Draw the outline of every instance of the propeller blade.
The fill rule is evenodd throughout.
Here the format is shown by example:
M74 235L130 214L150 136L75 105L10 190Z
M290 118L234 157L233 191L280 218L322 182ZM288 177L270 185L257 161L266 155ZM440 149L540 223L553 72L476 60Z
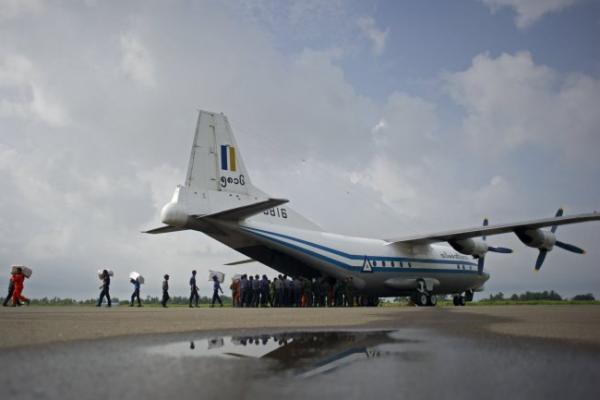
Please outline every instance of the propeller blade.
M479 257L478 262L478 274L481 275L482 275L484 266L485 257Z
M488 251L492 251L492 252L508 254L512 253L513 251L512 249L503 247L490 247L492 246L488 247Z
M574 253L581 254L585 254L585 250L571 244L566 243L559 241L555 241L555 245L563 249Z
M564 213L564 209L562 207L558 209L555 215L555 217L561 217L563 214ZM556 232L557 228L557 226L555 225L551 227L551 232L554 233Z
M484 218L483 222L483 226L487 226L489 225L489 221L488 218ZM483 242L484 241L486 241L486 237L488 236L484 235L482 237Z
M546 250L540 249L538 257L536 261L535 268L536 271L539 271L546 257L548 251Z

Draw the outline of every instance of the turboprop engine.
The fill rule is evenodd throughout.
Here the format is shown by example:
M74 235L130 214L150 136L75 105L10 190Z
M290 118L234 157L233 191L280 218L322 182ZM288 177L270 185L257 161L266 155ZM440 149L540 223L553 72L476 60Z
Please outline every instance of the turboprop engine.
M478 259L478 274L482 276L485 260L485 254L489 251L499 253L506 253L504 254L512 253L512 249L501 247L493 247L488 245L486 241L486 236L483 236L482 239L475 239L471 238L449 241L448 243L458 252L466 255L470 255L477 259ZM483 226L488 226L489 222L486 217L483 222Z
M461 240L451 241L449 243L454 249L460 253L473 256L477 258L483 257L489 249L489 247L485 241L477 239L465 239Z
M573 253L584 254L584 250L574 245L557 240L555 234L558 225L553 225L549 231L538 229L520 230L516 230L515 233L522 243L527 246L539 249L539 254L535 266L535 270L538 271L542 265L548 252L552 250L554 246L556 246ZM563 213L563 209L559 208L555 216L558 217L562 217Z
M541 249L548 251L552 250L556 242L556 237L554 233L549 231L545 231L540 229L532 229L534 230L516 231L515 233L524 245L531 247Z

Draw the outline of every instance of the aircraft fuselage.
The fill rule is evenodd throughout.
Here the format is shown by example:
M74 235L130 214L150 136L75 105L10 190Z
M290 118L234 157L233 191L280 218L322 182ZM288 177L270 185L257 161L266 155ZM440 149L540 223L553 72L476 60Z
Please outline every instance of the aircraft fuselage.
M435 282L430 291L433 294L454 294L481 288L490 276L486 273L479 275L477 271L477 264L471 257L460 254L450 247L441 245L429 245L418 248L406 248L390 244L383 240L355 237L324 232L289 228L268 224L247 221L242 223L222 223L214 221L216 229L210 229L205 233L230 247L276 270L292 276L301 276L309 278L321 276L342 279L351 277L357 292L369 296L407 296L415 292L416 280L431 280Z

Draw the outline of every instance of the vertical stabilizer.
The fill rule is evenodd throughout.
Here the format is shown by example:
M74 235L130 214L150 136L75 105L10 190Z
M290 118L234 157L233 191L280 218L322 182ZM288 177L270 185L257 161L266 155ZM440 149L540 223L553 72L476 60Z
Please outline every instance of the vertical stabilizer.
M251 194L252 186L238 147L226 116L220 113L214 113L200 110L198 118L186 177L185 186L194 191L204 191L208 190L221 191L242 194Z
M199 112L184 186L178 186L170 203L164 206L161 212L161 220L170 227L162 227L149 233L159 233L173 231L173 227L178 229L189 228L195 218L206 216L226 219L237 218L241 220L249 217L256 221L300 227L307 229L319 229L316 225L287 207L277 207L283 204L252 185L240 152L227 118L224 114L204 111ZM264 205L268 205L274 201L273 209L263 209ZM256 213L247 213L257 207Z

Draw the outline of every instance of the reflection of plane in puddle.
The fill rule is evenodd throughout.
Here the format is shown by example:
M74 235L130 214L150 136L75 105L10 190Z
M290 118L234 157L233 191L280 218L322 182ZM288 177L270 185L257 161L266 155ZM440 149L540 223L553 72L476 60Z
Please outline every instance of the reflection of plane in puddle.
M410 340L402 339L398 332L328 332L293 334L287 336L292 339L286 344L265 355L265 358L276 360L286 369L292 369L300 372L298 376L305 377L319 375L350 364L356 361L379 357L398 357L409 360L416 360L421 359L423 354L412 349L412 345L417 342Z
M197 340L189 343L189 347L180 342L153 348L153 352L175 356L217 357L231 359L250 358L276 361L277 369L298 371L301 378L326 373L359 360L389 356L409 361L417 361L423 358L424 353L414 350L412 346L417 342L401 338L399 332L379 332L336 332L292 333L269 335L222 337Z

